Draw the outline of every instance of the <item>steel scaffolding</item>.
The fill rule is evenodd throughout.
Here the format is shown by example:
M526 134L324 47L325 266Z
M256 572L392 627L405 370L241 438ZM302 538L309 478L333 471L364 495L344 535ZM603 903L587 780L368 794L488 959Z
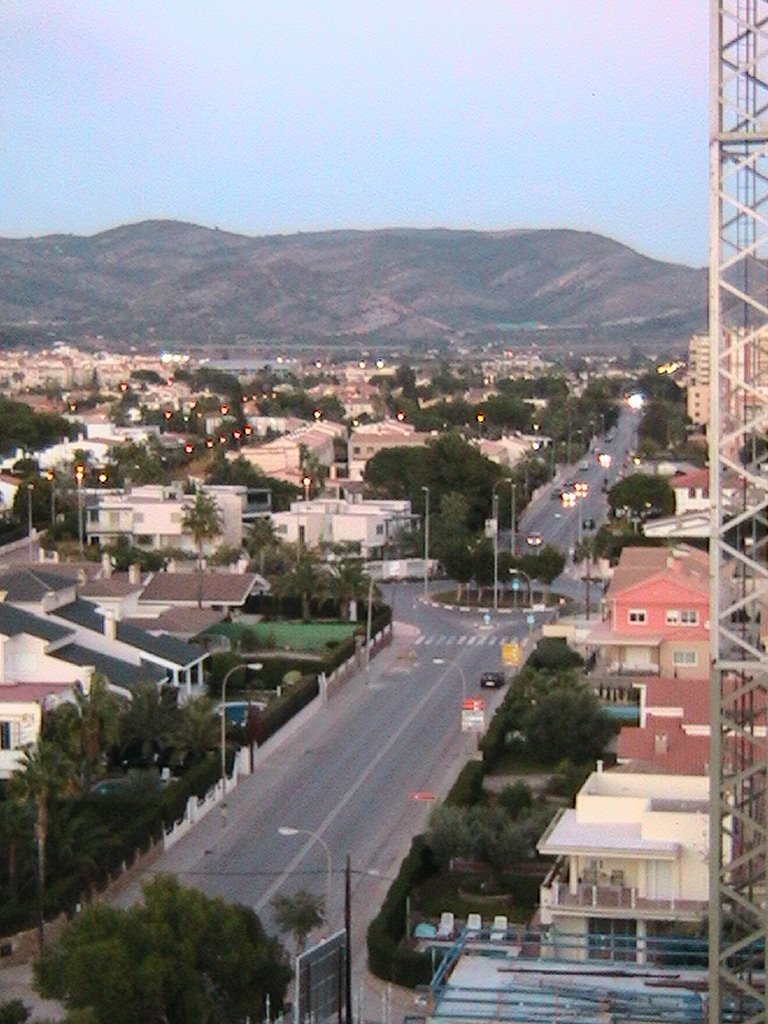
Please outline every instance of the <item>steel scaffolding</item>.
M728 1020L768 1022L765 997L766 891L766 784L768 757L766 734L766 689L768 685L768 568L766 561L768 490L768 252L768 0L711 0L710 211L710 443L711 692L710 949L710 1024Z

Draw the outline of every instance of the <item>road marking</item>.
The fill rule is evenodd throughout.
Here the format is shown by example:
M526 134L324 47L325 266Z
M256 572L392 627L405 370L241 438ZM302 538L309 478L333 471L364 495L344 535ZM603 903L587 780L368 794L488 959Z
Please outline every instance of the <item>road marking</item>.
M415 801L434 801L436 798L436 794L430 791L417 790L410 793L410 798Z
M463 635L458 638L458 645L463 645L467 640L467 636Z
M417 646L423 643L425 639L423 635L419 635L414 642L414 646Z
M387 756L406 730L428 705L432 705L439 695L453 666L447 666L436 681L424 694L422 698L409 715L403 719L398 729L390 735L389 740L379 748L378 752L369 762L366 768L349 788L333 810L329 812L297 854L287 863L283 872L267 890L260 900L254 904L254 909L257 913L263 910L286 881L295 871L312 846L318 836L322 836L325 831L365 783L381 761Z
M475 635L471 635L468 639L468 645L471 646L475 644L477 640L477 636Z

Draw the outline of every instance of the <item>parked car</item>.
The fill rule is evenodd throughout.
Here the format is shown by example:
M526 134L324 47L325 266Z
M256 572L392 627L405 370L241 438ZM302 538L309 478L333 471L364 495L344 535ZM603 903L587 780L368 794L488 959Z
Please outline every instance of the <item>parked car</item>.
M593 531L595 528L595 520L592 518L584 518L582 522L582 526L584 530Z
M542 537L540 533L532 533L527 535L526 541L528 545L532 547L536 547L541 546L543 542Z
M498 688L504 685L505 681L505 678L503 673L499 671L485 671L480 678L480 684L481 688Z

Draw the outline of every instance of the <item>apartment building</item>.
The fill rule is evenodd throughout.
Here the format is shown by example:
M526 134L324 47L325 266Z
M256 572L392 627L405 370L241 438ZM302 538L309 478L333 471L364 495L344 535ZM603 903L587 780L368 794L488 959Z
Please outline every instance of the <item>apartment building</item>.
M614 675L653 675L677 678L699 678L709 665L709 567L707 553L685 545L672 548L625 548L603 599L603 619L587 635L586 644L596 656L596 671Z
M193 554L197 554L197 545L191 535L184 532L183 522L186 511L193 499L193 495L186 495L178 487L170 488L159 485L145 485L125 492L89 493L85 527L88 543L109 545L119 537L126 537L137 546L158 551L177 549ZM242 546L243 530L242 516L246 506L247 490L245 486L206 486L200 489L215 499L222 519L222 533L217 537L204 543L203 552L206 556L222 545L238 548Z
M564 957L599 957L602 951L618 942L626 945L626 958L646 962L645 938L665 934L682 924L704 926L708 903L708 777L704 775L634 773L619 771L604 772L599 764L577 795L575 808L560 810L537 844L540 854L557 858L540 891L541 924L548 928L552 948Z

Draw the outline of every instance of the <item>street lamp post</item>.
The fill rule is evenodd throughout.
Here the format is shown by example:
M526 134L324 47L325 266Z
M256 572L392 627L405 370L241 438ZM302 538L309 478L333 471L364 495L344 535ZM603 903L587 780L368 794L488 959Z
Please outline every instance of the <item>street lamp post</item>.
M522 576L527 580L528 602L528 607L532 607L532 582L528 573L521 569L517 568L509 568L510 575L515 576Z
M493 602L494 610L498 612L498 579L499 545L498 500L497 488L504 484L511 484L511 506L512 520L511 524L512 538L512 552L514 556L515 520L515 507L516 485L509 477L496 481L493 487L492 498L492 514L494 545L494 597Z
M453 660L440 657L434 657L432 660L433 664L438 665L447 665L456 669L460 675L462 687L462 705L466 698L467 688L467 681L464 671L458 662Z
M52 469L47 471L46 476L47 480L50 482L51 488L51 526L55 525L55 473Z
M511 482L511 527L510 550L512 556L515 557L517 550L517 531L516 508L516 497L517 483L514 481Z
M306 835L321 845L325 851L327 867L326 892L326 915L330 914L330 908L332 892L332 856L328 844L318 832L307 829L298 828L290 826L280 826L277 831L281 836L290 837L301 835Z
M85 467L82 463L78 463L75 467L75 475L77 487L78 501L78 524L79 546L80 558L84 558L84 523L83 500L83 480L85 472Z
M228 680L236 671L250 669L258 672L264 665L259 662L252 663L241 663L230 668L225 674L222 681L221 698L221 728L220 747L222 796L221 809L221 825L223 829L226 825L227 817L226 786L226 691Z
M32 530L33 526L32 517L32 493L34 489L34 483L27 483L28 505L28 553L29 561L33 561L33 547Z
M422 490L425 495L424 541L424 594L426 598L428 594L429 564L429 538L430 516L430 489L427 485L422 485Z

